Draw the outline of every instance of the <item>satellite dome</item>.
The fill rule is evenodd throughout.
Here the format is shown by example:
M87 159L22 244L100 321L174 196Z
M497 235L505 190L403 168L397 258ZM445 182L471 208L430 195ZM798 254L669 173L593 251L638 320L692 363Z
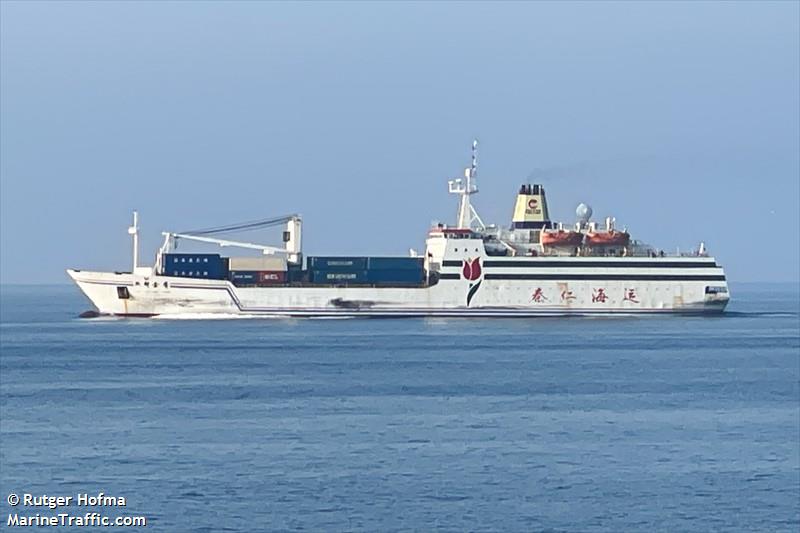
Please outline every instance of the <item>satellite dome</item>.
M587 223L591 217L593 213L592 208L588 205L584 203L580 203L576 209L576 215L578 219L581 223Z

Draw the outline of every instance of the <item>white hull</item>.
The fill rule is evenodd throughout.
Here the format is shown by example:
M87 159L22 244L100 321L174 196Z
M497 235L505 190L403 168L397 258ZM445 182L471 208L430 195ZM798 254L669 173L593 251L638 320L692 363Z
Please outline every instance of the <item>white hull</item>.
M724 274L711 258L539 258L521 257L497 258L484 255L481 242L454 241L448 244L439 282L427 287L311 286L237 287L227 281L126 273L122 274L69 270L69 274L101 314L139 316L201 314L313 317L348 316L399 317L426 316L451 317L514 317L659 313L720 313L730 300ZM480 277L472 281L464 278L463 263L477 259L483 264ZM465 252L477 244L478 255Z
M133 224L128 231L133 239L133 273L115 273L68 270L69 275L102 314L128 316L224 316L236 315L314 317L414 317L506 317L686 313L720 313L730 300L725 274L701 244L694 256L667 256L614 229L614 219L608 216L604 230L591 221L591 208L582 203L575 212L579 220L570 232L550 221L543 186L523 184L517 197L511 228L507 231L485 226L469 200L476 193L477 141L472 142L472 165L465 170L464 177L448 181L449 191L460 196L458 223L454 229L439 223L428 232L425 253L404 273L394 271L397 266L388 267L377 258L361 257L361 262L340 258L318 264L319 257L310 258L305 271L301 245L301 217L294 215L182 233L165 233L153 267L138 267L138 215L134 212ZM203 258L171 253L180 239L246 249L287 258L277 271L262 258L222 257L218 254ZM212 236L250 230L286 223L283 248L217 238ZM399 280L420 281L424 268L427 277L425 285L398 287ZM345 285L326 285L328 281L351 280ZM298 278L313 283L297 283Z

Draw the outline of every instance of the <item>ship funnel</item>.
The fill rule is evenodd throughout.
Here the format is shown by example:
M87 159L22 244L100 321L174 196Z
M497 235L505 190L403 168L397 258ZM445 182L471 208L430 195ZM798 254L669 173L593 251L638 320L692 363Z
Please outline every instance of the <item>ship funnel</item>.
M543 186L536 184L522 185L517 197L512 220L512 229L538 229L547 228L551 226L544 189Z

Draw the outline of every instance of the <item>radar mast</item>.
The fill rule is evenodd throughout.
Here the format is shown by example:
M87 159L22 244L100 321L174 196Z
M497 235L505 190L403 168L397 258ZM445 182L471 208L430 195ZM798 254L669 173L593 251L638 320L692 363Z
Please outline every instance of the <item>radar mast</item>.
M470 195L478 193L478 188L475 182L477 171L477 152L478 140L474 139L472 145L472 155L471 166L465 169L464 174L464 178L456 178L448 181L449 193L460 195L459 208L457 218L457 227L460 229L472 229L475 222L478 229L485 229L485 225L470 201Z

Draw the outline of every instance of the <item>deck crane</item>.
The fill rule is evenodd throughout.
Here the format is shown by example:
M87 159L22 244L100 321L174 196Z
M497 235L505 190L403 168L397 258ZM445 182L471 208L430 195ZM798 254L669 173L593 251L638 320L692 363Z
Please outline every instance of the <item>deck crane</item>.
M161 266L163 255L171 252L176 248L180 239L219 245L221 247L233 247L259 250L265 255L272 255L276 254L285 255L289 263L298 264L302 263L302 249L301 244L302 218L297 214L283 216L211 228L178 232L161 232L165 239L157 253L156 264ZM274 246L214 237L212 235L223 235L282 225L286 225L282 235L283 247Z

